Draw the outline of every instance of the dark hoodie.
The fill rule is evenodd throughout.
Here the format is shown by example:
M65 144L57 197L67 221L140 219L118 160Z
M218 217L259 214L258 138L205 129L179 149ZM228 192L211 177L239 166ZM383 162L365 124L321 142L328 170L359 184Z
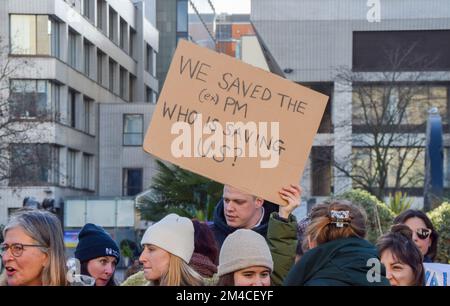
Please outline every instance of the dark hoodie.
M325 243L314 248L305 253L301 259L290 271L285 280L284 285L291 286L390 286L389 281L386 279L384 266L380 265L380 282L369 282L367 275L373 276L373 273L368 271L375 267L368 262L369 259L374 258L379 259L377 249L368 241L355 237L335 240Z
M213 222L209 224L210 228L213 232L220 251L220 249L224 241L228 235L229 235L239 228L234 228L227 225L226 220L224 214L224 206L223 199L221 199L215 208ZM268 224L271 212L278 211L278 206L266 200L263 205L264 209L264 215L260 225L251 229L266 238L267 234Z

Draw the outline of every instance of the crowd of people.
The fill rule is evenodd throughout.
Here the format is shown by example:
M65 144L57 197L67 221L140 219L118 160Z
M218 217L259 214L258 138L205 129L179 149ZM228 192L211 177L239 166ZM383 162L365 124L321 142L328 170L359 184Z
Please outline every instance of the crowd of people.
M222 198L216 207L213 222L202 222L173 214L168 215L148 228L141 239L142 251L134 271L120 284L115 281L115 271L121 257L118 245L102 227L94 224L86 224L79 233L74 266L68 265L66 257L61 224L57 217L50 212L39 210L21 210L12 215L3 232L4 241L0 246L3 271L0 277L0 286L64 286L86 284L98 286L188 286L214 285L225 286L266 286L277 285L300 286L332 286L336 285L363 286L423 286L425 281L423 262L433 262L436 256L438 235L426 214L417 210L408 210L396 217L390 231L381 236L375 245L366 240L367 220L364 210L354 203L338 200L315 205L305 219L298 221L292 213L300 204L301 187L292 185L281 189L280 195L287 205L279 206L225 184ZM369 263L375 260L381 263L378 272Z

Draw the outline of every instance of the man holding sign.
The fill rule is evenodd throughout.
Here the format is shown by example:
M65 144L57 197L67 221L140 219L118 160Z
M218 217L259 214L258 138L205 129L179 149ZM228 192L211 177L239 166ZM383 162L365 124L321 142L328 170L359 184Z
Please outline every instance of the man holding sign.
M293 250L282 250L279 256L294 261L296 245L296 221L290 212L300 204L301 189L295 184L299 182L315 136L328 100L327 96L222 54L217 53L180 39L143 145L145 151L179 166L224 184L223 200L216 206L213 230L220 246L228 235L239 228L251 229L269 238L269 245L272 250L278 251L277 246L271 246L271 229L275 228L273 235L279 237L280 233L295 242L287 245ZM280 205L279 214L272 214L274 205L264 204L264 200Z
M254 195L280 205L287 205L278 192L283 188L299 182L315 136L328 100L327 96L222 54L217 53L184 40L180 40L172 61L151 122L144 141L144 150L155 156L216 181L233 186L246 194Z

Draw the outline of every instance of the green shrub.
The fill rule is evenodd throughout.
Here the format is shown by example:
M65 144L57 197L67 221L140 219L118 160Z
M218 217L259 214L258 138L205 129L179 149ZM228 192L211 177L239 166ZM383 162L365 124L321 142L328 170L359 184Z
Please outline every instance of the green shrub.
M366 237L370 242L375 243L379 236L387 232L390 228L395 215L387 206L386 204L378 200L377 198L366 191L359 189L355 189L350 191L346 192L338 197L338 199L342 199L350 201L354 204L358 205L363 208L366 212L367 216L367 235Z
M408 197L407 193L404 194L400 191L396 191L393 197L391 193L389 196L388 208L396 215L398 215L407 210L411 208L413 201L412 199Z
M434 209L427 214L434 226L439 235L437 250L437 261L448 264L450 264L450 202L445 202L438 207Z

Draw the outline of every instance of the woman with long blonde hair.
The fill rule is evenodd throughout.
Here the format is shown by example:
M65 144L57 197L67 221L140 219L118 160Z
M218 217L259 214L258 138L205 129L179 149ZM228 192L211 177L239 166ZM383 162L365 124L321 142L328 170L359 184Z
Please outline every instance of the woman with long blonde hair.
M147 229L142 239L141 243L144 249L139 259L143 265L144 275L149 285L172 286L196 286L203 285L203 279L195 270L188 265L194 251L194 228L191 220L174 214L170 214Z

